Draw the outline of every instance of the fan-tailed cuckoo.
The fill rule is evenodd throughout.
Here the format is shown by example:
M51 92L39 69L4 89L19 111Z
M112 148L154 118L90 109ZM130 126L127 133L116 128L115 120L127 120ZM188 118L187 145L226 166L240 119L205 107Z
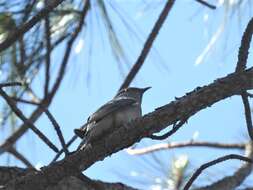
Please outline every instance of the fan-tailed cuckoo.
M77 136L84 139L85 144L93 142L97 140L102 136L107 134L113 131L117 127L122 124L129 122L137 118L142 116L142 112L141 107L142 97L145 91L151 87L143 88L139 88L129 87L131 88L126 88L118 92L116 96L113 99L102 106L88 118L87 123L83 125L80 129L75 129L74 131Z

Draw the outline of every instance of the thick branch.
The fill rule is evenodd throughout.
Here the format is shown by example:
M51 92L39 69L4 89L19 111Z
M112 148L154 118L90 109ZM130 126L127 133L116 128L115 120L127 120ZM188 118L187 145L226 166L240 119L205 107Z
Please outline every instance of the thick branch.
M66 190L66 188L69 190L137 190L121 183L110 183L104 182L97 180L93 180L83 175L78 175L80 176L72 176L65 178L55 185L49 186L51 187L46 188L46 190ZM14 178L19 177L21 177L25 175L29 172L36 172L36 170L30 169L26 169L15 167L0 167L0 185L3 185Z
M9 183L4 189L14 189L18 187L21 190L28 190L37 187L37 190L44 190L48 184L56 183L68 176L75 175L89 167L97 161L102 160L106 157L139 141L143 138L149 136L153 133L161 130L181 119L192 116L199 111L214 104L215 103L224 99L241 93L241 91L253 88L253 68L238 73L234 73L219 79L208 85L201 88L197 88L186 95L166 105L161 107L137 120L120 127L110 135L102 137L94 144L85 146L84 149L73 154L58 162L53 163L53 164L42 169L42 171L36 172L19 179L15 179Z

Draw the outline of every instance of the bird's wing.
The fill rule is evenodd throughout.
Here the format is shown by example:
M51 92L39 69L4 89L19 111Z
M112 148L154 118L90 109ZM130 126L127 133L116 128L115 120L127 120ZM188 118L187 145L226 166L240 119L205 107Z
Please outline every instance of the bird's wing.
M100 107L97 111L90 116L88 120L88 123L95 122L97 122L102 119L109 114L110 114L118 110L133 104L136 103L136 100L132 98L128 98L120 97L122 98L117 98L110 101L104 105Z
M118 110L133 104L136 103L136 100L132 98L128 98L120 97L122 98L117 98L110 101L104 105L102 106L94 113L88 118L87 123L83 125L80 129L75 129L74 131L77 136L81 138L84 138L86 132L90 130L91 129L86 127L91 127L94 125L89 125L87 124L95 122L94 123L98 122L106 116Z

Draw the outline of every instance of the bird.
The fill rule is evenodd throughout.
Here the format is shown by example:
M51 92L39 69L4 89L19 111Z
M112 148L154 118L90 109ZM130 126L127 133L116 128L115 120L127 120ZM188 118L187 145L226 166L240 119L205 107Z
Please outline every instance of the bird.
M79 137L85 141L85 144L94 142L99 139L104 135L108 134L114 130L119 126L123 124L131 121L142 116L142 112L141 105L143 95L150 87L142 88L131 87L120 90L113 99L102 106L96 111L88 117L87 122L80 128L73 131ZM80 144L84 145L84 142Z

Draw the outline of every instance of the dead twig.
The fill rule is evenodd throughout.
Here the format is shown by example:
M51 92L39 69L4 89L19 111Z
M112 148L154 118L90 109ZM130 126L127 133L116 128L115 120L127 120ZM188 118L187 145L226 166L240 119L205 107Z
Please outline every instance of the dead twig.
M220 149L245 149L245 144L233 143L218 143L214 142L196 141L189 141L187 142L177 142L161 143L157 144L142 148L129 148L126 150L128 154L133 155L141 155L151 153L157 151L174 149L175 148L195 147L217 148Z

